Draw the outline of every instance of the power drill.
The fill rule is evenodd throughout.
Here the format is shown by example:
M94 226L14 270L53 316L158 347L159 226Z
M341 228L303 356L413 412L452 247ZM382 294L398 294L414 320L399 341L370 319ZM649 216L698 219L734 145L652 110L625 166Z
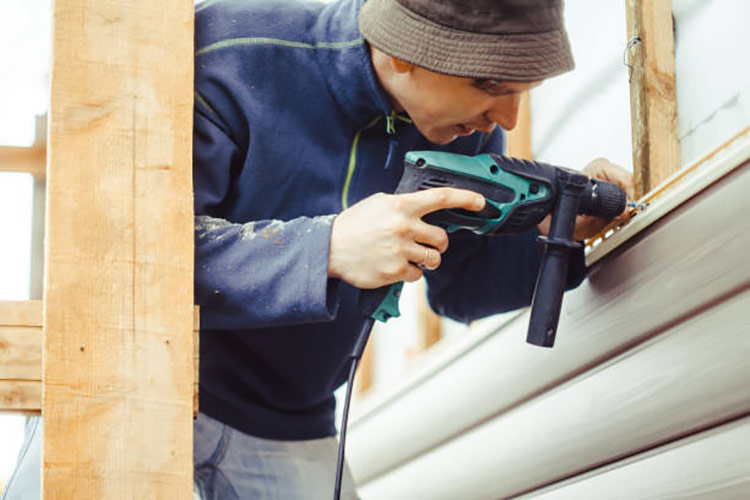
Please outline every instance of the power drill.
M478 234L518 234L533 228L551 213L552 219L548 237L538 237L545 249L533 296L527 342L544 347L553 347L567 274L570 251L582 247L581 243L572 240L577 214L589 215L610 219L622 213L626 204L626 193L618 186L609 182L590 178L579 172L538 162L527 161L494 154L483 154L471 157L452 153L428 151L407 152L405 163L405 171L395 193L405 193L438 187L462 188L482 194L486 200L486 206L479 212L454 209L436 211L425 216L424 221L439 226L451 233L463 228ZM360 307L381 322L398 315L398 299L401 283L365 292L360 294Z
M450 233L463 229L482 235L522 233L535 227L550 213L552 218L548 236L538 238L545 248L533 295L527 341L537 346L550 347L554 345L569 264L570 252L583 246L572 239L577 215L588 215L611 219L622 213L627 201L625 192L615 184L591 178L579 172L538 162L527 161L494 154L481 154L473 157L444 152L426 151L413 151L406 154L404 173L395 192L399 194L439 187L461 188L483 194L487 203L479 213L458 209L439 210L423 217L424 221L444 228ZM403 283L360 291L359 306L367 320L363 326L353 351L349 382L344 408L344 422L340 433L339 464L334 498L338 498L343 463L350 392L355 372L375 320L384 321L399 316L398 303Z

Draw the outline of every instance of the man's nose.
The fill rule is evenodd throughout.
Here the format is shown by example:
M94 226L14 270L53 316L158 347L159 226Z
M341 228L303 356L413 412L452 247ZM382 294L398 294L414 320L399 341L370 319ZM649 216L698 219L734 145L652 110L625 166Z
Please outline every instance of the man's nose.
M520 92L515 94L506 95L499 98L487 112L486 115L492 122L496 123L502 128L507 131L512 130L517 125L519 107L521 96Z

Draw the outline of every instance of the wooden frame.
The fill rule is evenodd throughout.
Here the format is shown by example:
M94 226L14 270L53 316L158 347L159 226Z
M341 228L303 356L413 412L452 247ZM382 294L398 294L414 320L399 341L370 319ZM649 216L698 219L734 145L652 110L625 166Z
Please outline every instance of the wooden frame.
M46 148L43 146L23 147L0 146L0 172L23 172L30 173L36 180L44 180L46 173Z
M192 418L195 401L195 358L197 344L194 340L191 154L192 128L193 1L171 0L154 4L145 0L124 3L107 0L60 0L55 4L49 142L44 305L33 301L3 306L6 313L0 345L14 356L21 351L25 359L2 365L0 390L6 389L5 405L23 411L42 411L44 423L42 498L189 498L192 494ZM30 152L10 151L28 164ZM28 171L24 166L5 164L7 169ZM39 148L33 161L42 164Z
M28 301L0 301L0 412L15 412L31 415L40 415L42 410L41 401L42 379L42 300ZM199 310L196 306L194 311L193 396L193 414L197 417L198 409L199 358Z

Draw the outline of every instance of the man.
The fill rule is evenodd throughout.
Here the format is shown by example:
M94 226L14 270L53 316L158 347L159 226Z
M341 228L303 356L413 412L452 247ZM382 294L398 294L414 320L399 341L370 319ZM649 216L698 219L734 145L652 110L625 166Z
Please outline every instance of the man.
M363 319L356 305L358 290L427 277L429 301L437 312L464 322L529 304L541 256L536 230L520 236L480 237L464 231L451 235L420 220L425 213L444 208L481 209L485 200L473 193L448 188L391 196L401 176L405 151L435 149L471 155L504 150L502 129L511 130L516 122L519 93L574 67L561 17L561 0L373 0L342 0L325 5L294 0L207 0L196 8L194 184L196 217L196 302L201 305L201 412L195 425L194 461L197 491L206 499L304 499L331 498L336 462L333 391L346 380L349 354ZM589 170L632 191L629 176L606 161L596 161ZM605 222L582 218L575 231L578 239L593 235ZM576 286L585 275L582 252L571 266L568 286ZM357 497L350 477L346 474L342 498Z
M196 297L202 307L201 410L195 433L196 481L205 498L329 498L336 464L333 391L346 380L348 357L363 319L356 306L358 290L427 277L430 303L437 312L465 322L529 304L541 256L536 230L522 236L484 238L462 231L452 236L420 219L426 213L443 208L481 209L484 199L462 190L441 189L391 196L401 176L405 151L435 149L472 155L503 150L503 132L516 126L519 93L574 67L562 21L560 1L370 0L342 0L326 5L288 1L225 1L197 7L196 32L195 190L196 194ZM594 167L632 192L628 174L601 160ZM585 220L577 226L577 238L591 236L605 222ZM584 274L582 253L571 267L569 286L578 285ZM350 479L346 477L343 497L356 497Z
M402 175L403 155L410 150L438 149L467 154L504 150L501 130L515 127L519 93L573 67L559 1L371 0L342 0L327 5L270 0L209 2L197 8L196 37L195 189L196 193L196 296L202 307L201 410L195 433L196 480L205 498L326 498L331 496L335 469L334 390L346 380L348 357L363 319L356 306L358 290L427 277L430 303L437 312L465 322L529 304L541 256L536 230L522 236L485 238L461 232L452 236L420 219L426 213L443 208L480 209L485 201L471 192L446 189L390 196ZM629 176L603 160L594 165L606 176L631 190ZM591 236L604 222L585 220L577 227L577 238ZM574 286L584 277L582 253L571 268L569 285ZM347 477L343 497L356 496Z

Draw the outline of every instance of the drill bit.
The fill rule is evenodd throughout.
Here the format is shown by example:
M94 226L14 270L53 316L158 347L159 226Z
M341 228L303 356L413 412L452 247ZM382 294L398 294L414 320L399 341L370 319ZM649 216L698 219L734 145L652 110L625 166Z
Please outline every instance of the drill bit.
M648 203L644 202L627 201L627 207L633 209L634 209L639 212L645 210L649 205Z

